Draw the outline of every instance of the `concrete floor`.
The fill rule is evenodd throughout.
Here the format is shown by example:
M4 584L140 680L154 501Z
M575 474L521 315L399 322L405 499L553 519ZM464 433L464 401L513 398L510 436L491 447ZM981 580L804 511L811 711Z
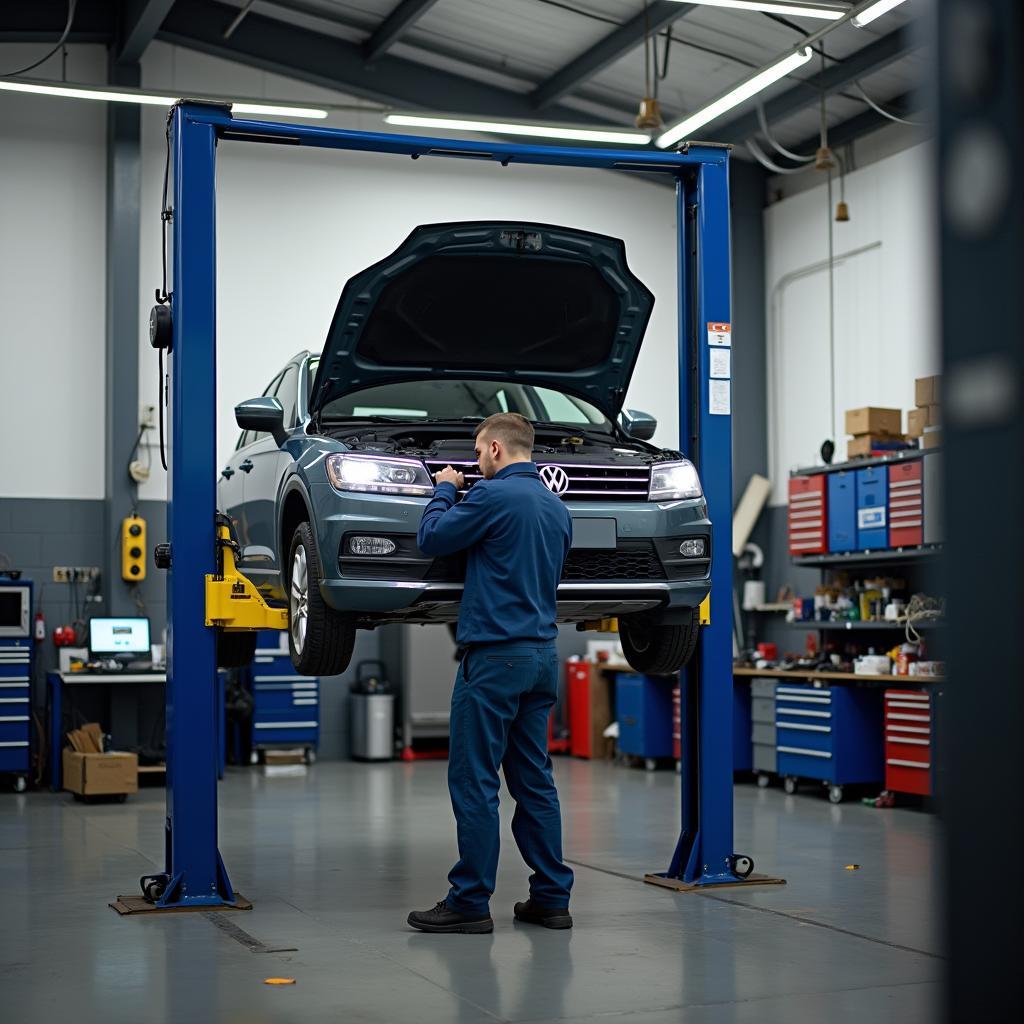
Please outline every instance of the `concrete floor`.
M934 817L910 810L882 811L745 785L736 788L737 849L753 853L759 870L782 874L789 886L679 896L640 883L643 871L664 869L675 840L676 776L561 759L556 762L566 825L566 850L576 867L573 932L553 932L512 923L511 905L526 894L526 874L508 830L508 807L492 936L431 936L406 929L405 914L441 899L456 847L442 763L364 765L320 763L302 778L266 778L257 770L232 770L221 786L221 849L235 886L256 904L253 912L120 919L105 903L118 893L135 893L138 875L162 867L164 790L146 790L124 804L82 806L65 794L0 794L0 1002L5 1021L151 1022L460 1022L596 1020L634 1024L898 1021L905 1024L939 1020L941 961L937 944L935 866L938 829ZM295 977L297 985L275 989L262 983L267 976Z

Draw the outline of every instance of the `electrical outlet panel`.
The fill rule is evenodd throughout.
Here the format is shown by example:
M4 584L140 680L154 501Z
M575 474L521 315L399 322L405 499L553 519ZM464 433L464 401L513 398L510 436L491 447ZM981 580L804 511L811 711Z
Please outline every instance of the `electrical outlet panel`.
M100 572L99 568L94 566L53 566L53 582L58 583L83 582L91 581L97 578Z

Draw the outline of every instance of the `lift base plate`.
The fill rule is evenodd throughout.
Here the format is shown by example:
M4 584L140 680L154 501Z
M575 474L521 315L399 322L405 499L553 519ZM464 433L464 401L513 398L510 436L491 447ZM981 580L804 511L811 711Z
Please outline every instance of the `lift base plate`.
M699 892L714 889L752 886L757 885L786 885L785 879L754 873L745 879L737 879L729 882L696 884L686 882L681 879L671 878L658 874L649 873L644 876L645 883L662 887L678 892Z
M128 916L142 914L156 914L190 912L225 911L244 911L253 909L253 904L236 892L234 904L200 905L189 905L160 907L148 901L142 895L121 895L108 905L122 916Z

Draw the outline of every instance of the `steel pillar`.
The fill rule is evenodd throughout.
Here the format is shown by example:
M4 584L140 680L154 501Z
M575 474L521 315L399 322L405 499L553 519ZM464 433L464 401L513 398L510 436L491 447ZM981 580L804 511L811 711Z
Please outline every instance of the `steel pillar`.
M160 905L231 905L235 897L217 849L215 667L214 633L204 625L204 577L215 570L215 287L215 159L217 143L254 141L420 157L438 156L486 159L503 166L511 162L667 174L677 181L680 302L679 348L682 449L699 463L712 521L712 615L685 687L693 711L685 716L684 746L695 762L684 772L683 832L667 878L704 884L740 882L732 872L731 643L731 415L710 408L711 384L707 322L729 322L730 308L728 149L697 144L671 153L538 146L415 137L233 119L226 108L182 103L172 111L173 212L170 292L173 317L168 524L172 561L169 579L167 720L168 744L167 886Z

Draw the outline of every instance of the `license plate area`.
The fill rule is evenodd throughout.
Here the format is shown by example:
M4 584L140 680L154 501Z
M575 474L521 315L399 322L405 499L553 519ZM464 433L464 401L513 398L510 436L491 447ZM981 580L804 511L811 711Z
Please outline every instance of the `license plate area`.
M573 533L571 545L573 549L615 549L617 545L617 521L613 518L581 518L573 520Z

